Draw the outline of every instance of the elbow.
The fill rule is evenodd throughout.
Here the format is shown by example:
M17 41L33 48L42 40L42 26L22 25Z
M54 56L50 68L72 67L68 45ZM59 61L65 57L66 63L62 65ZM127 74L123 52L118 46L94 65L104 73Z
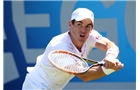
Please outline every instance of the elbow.
M91 76L90 74L90 76L86 74L87 75L75 75L84 82L87 82L95 79L93 79L93 75ZM92 80L91 78L92 76Z
M88 82L90 80L83 80L84 82Z
M86 77L81 79L85 82L89 82L90 81L99 79L101 77L95 76L93 77L92 75L92 78L90 78Z
M83 81L86 82L90 81L88 77L86 76L82 76L78 77Z
M92 81L90 80L95 80L99 78L99 74L98 76L99 73L95 72L92 72L92 74L83 76L81 79L82 81L87 82Z
M84 81L85 82L91 81L86 77L81 79Z

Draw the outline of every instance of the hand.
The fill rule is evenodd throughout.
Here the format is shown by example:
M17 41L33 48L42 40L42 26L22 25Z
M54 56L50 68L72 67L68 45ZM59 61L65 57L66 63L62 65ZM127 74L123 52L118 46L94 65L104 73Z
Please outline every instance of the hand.
M106 56L103 61L105 62L105 66L103 66L107 69L112 69L116 71L117 71L124 67L124 64L122 63L117 59L110 54Z

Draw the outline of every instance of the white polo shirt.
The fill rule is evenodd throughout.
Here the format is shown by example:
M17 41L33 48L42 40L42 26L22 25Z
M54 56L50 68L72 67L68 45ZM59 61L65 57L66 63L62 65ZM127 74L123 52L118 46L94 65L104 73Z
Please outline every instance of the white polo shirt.
M58 90L62 90L66 85L74 76L74 75L64 72L56 68L52 65L48 59L48 53L53 50L66 50L77 54L83 57L88 57L89 52L91 51L94 46L95 48L95 43L103 36L99 34L96 30L92 30L92 31L89 36L88 38L82 47L81 52L79 52L77 48L74 46L68 33L68 32L61 34L52 38L52 39L47 46L44 53L41 55L37 57L37 61L36 64L32 70L28 70L27 68L28 73L29 71L29 77L27 78L36 78L31 81L35 83L39 82L43 84L47 87L54 90L56 89Z

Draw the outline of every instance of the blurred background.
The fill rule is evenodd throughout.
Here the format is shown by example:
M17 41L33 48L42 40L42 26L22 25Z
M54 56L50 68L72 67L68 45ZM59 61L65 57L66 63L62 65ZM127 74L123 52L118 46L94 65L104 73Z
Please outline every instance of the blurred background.
M26 73L27 73L26 68L29 66L34 66L36 62L36 57L44 52L47 45L52 37L61 33L68 31L68 21L70 20L72 11L79 7L84 7L88 8L94 12L95 20L95 30L99 31L99 33L113 41L118 45L120 49L119 60L125 64L123 69L112 74L96 80L88 82L84 82L77 77L73 78L70 82L63 90L82 90L80 89L87 90L127 90L136 90L136 1L134 0L129 1L125 0L123 1L115 0L107 1L103 0L95 1L84 1L80 0L70 1L62 0L64 1L5 1L3 2L4 32L4 90L21 90L22 84L24 80ZM105 53L97 49L93 49L90 54L88 58L100 60L105 56Z

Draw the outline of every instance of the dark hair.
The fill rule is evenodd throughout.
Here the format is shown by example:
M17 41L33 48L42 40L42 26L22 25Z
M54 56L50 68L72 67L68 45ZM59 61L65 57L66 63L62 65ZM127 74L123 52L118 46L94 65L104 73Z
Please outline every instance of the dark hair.
M72 24L74 25L75 21L75 19L71 20Z

